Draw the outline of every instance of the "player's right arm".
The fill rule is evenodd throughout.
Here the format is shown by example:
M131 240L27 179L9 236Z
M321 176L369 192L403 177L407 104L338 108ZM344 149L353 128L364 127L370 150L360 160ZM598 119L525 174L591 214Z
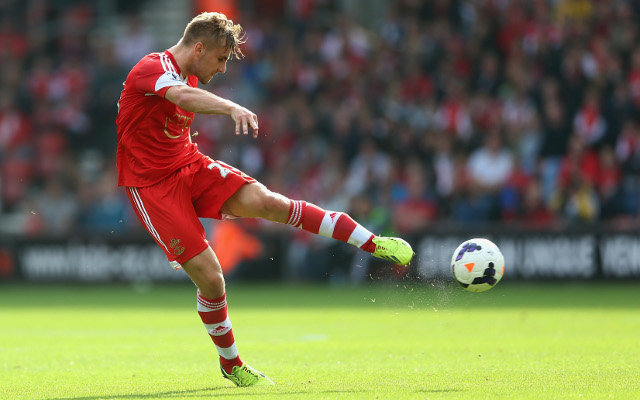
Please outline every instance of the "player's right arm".
M244 135L248 135L249 125L253 131L253 137L257 139L258 133L258 119L255 113L229 100L222 98L202 89L191 87L186 85L170 86L163 97L185 110L201 114L219 114L228 115L232 117L236 125L235 130L236 135L240 134L241 127Z

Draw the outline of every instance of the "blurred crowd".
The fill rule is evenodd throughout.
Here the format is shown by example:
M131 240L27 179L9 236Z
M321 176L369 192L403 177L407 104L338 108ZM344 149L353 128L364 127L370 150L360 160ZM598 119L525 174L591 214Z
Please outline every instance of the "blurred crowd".
M206 89L247 106L259 115L261 138L235 137L231 119L218 116L196 116L191 129L202 152L240 168L276 191L335 210L344 210L376 233L413 234L441 225L512 224L538 228L603 222L625 226L638 226L640 178L640 3L629 0L410 0L379 2L386 7L381 21L358 23L333 0L270 1L239 1L237 20L246 30L245 59L229 61L226 75L215 78ZM146 53L163 50L145 27L136 7L118 6L121 25L108 35L99 29L97 6L91 2L0 1L0 182L3 231L31 235L77 232L128 233L141 230L122 189L115 185L116 103L128 70Z

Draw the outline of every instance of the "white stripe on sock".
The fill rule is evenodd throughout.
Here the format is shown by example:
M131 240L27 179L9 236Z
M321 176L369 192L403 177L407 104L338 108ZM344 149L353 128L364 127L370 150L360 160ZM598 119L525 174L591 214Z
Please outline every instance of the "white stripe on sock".
M294 226L298 227L301 223L302 214L303 210L303 206L302 201L298 201L298 207L297 212L296 219L294 222Z
M291 200L292 211L290 216L286 224L293 225L293 221L295 220L296 210L297 212L297 205L298 207L297 201Z
M216 345L217 350L219 355L224 358L230 360L234 359L234 358L238 357L238 353L235 342L233 345L227 348L222 348Z
M358 247L360 247L366 243L370 239L373 234L358 223L356 227L350 236L347 242Z
M287 223L288 224L297 227L300 223L302 211L302 205L301 201L298 201L292 200L292 203L293 207L291 215Z
M325 236L329 237L331 238L337 222L342 215L342 213L340 212L327 211L324 216L319 229L319 234Z
M210 336L221 336L227 333L232 329L232 325L228 317L224 321L220 323L210 324L204 324L205 327Z
M226 300L225 300L221 302L215 303L207 301L200 296L197 296L197 311L200 312L208 312L217 311L223 309L226 305L227 304Z

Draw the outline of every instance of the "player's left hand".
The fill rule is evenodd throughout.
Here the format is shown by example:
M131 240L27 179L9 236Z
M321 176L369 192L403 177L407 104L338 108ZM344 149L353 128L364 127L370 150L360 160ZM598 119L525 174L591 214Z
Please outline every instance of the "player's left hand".
M239 106L234 108L231 114L231 116L235 122L235 131L236 135L240 134L241 128L244 135L248 135L250 126L253 132L253 137L257 139L259 131L257 115L244 107Z

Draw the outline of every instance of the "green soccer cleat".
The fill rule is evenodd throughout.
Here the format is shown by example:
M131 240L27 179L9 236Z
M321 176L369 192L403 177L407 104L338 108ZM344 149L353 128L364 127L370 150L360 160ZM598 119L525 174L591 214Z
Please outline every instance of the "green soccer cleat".
M377 246L373 254L376 257L387 260L399 265L408 265L415 254L411 246L403 239L391 237L376 237L371 240Z
M239 387L258 386L273 386L274 382L263 374L245 363L243 363L241 367L235 366L232 369L232 373L228 374L221 365L221 370L223 377L229 380Z

